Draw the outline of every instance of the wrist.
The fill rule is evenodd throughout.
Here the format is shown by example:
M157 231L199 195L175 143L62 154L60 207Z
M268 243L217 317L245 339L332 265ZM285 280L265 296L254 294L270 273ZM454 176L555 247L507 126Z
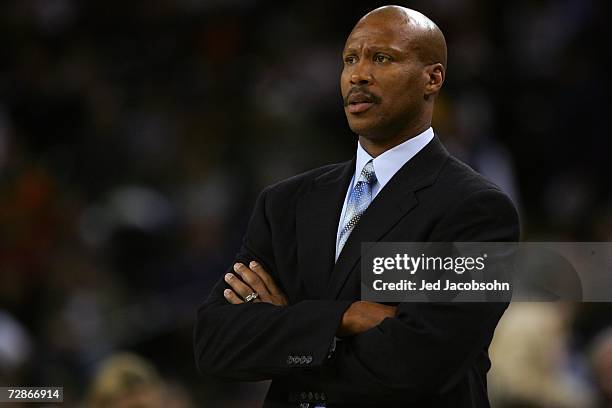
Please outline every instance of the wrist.
M368 321L370 316L367 313L367 302L361 301L357 301L352 303L343 315L340 329L337 336L342 337L353 336L369 329L373 325Z
M394 317L397 309L394 307L371 302L361 301L356 301L350 305L348 309L343 313L341 324L337 334L340 337L352 336L363 332L375 327L388 317Z

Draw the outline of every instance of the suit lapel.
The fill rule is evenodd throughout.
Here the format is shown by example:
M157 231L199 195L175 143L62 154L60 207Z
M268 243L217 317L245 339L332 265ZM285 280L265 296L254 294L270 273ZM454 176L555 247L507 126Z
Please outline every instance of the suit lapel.
M303 282L309 294L314 294L322 298L326 290L334 263L338 222L348 187L355 170L355 158L334 168L315 179L310 189L298 203L296 220L299 275L307 278Z
M327 290L326 298L333 299L337 298L348 277L361 257L361 242L376 242L382 239L387 232L418 204L415 192L418 190L434 183L438 173L449 155L436 136L432 141L400 169L383 188L361 217L347 241L333 269ZM333 220L338 220L339 214Z

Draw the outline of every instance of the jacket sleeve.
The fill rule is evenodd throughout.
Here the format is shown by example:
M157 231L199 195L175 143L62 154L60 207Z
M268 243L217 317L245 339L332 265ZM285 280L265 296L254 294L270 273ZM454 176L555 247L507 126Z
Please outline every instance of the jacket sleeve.
M400 392L405 401L415 401L421 398L442 393L454 386L474 363L479 353L489 345L498 321L506 308L508 303L399 303L395 317L386 319L375 328L339 342L330 364L318 372L316 376L306 373L301 376L306 382L315 381L330 395L350 395L357 400L367 400L387 396L394 391ZM437 224L429 241L436 242L516 242L519 237L519 223L515 207L504 194L494 189L485 189L465 198Z
M201 373L225 379L243 381L258 381L315 369L325 362L343 315L351 301L308 300L282 307L262 302L234 305L227 302L222 293L228 286L222 278L215 286L208 298L199 308L194 333L194 344L196 363ZM247 264L253 260L259 261L275 280L279 283L272 247L272 234L266 213L266 189L258 198L241 248L234 261Z

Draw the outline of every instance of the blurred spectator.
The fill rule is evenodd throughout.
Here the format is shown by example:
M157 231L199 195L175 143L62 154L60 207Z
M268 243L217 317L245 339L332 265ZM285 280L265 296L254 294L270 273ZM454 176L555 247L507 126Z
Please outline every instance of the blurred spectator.
M123 353L112 356L102 362L90 387L86 403L87 408L189 408L193 406L183 390L177 387L170 387L162 379L157 371L150 363L134 354Z
M489 377L489 389L492 406L498 408L521 407L556 408L590 407L591 397L588 388L577 373L572 370L571 357L569 351L569 324L572 312L570 303L524 303L516 302L511 304L499 323L490 349L492 368Z
M612 408L612 326L598 335L593 342L590 348L589 356L594 380L594 384L597 392L597 408Z
M30 338L24 327L11 316L0 309L0 384L20 384L23 379L23 369L32 357L32 343Z

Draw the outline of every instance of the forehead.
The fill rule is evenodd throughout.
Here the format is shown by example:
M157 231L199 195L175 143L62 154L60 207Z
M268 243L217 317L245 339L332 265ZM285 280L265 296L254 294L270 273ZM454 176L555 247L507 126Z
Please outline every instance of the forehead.
M365 46L380 46L396 48L400 50L406 50L410 47L412 38L410 27L406 22L398 21L391 21L388 19L374 18L370 18L361 21L357 24L348 37L345 45L345 49L361 48Z

